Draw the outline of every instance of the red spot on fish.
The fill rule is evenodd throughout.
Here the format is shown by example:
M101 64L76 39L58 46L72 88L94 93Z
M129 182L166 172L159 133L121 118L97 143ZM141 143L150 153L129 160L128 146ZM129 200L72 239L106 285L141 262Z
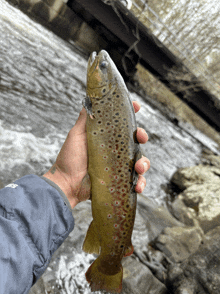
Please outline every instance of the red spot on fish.
M117 228L120 226L118 224L114 224L114 227Z
M117 240L119 238L117 236L113 236L112 238L113 240Z
M108 203L105 203L106 206L108 206Z
M116 200L114 203L115 206L119 206L120 203L121 202Z

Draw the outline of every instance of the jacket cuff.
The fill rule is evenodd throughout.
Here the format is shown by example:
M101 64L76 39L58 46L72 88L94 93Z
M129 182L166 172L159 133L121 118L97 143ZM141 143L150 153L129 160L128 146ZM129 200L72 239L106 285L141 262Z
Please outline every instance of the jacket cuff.
M39 177L44 180L50 185L53 187L59 192L63 199L65 204L66 204L70 211L72 212L72 209L69 201L67 197L63 191L61 190L59 186L49 179L43 176Z

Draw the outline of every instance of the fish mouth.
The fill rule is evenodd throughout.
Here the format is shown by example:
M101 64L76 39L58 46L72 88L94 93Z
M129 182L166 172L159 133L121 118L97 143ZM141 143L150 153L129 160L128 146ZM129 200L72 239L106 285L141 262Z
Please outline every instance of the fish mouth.
M89 58L88 62L88 66L91 67L93 64L97 56L97 54L94 50L94 52L92 52Z
M98 56L96 52L94 52L96 51L92 52L89 58L88 63L87 72L88 76L91 76L93 73L98 63Z

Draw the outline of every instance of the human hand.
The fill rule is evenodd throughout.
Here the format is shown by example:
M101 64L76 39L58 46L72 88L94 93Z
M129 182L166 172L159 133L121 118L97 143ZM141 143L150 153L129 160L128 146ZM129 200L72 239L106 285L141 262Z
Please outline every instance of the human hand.
M83 108L74 127L70 131L63 145L53 166L44 176L45 177L51 180L58 185L67 197L72 208L76 206L80 202L90 198L90 180L87 171L88 166L87 149L86 124L86 119L87 117L86 110ZM135 169L139 176L135 189L137 193L142 193L146 185L146 181L143 175L150 167L150 161L145 157L143 157L137 161L135 165ZM141 128L137 128L137 139L140 144L146 143L148 139L146 132ZM138 102L133 102L135 112L140 111L140 106Z

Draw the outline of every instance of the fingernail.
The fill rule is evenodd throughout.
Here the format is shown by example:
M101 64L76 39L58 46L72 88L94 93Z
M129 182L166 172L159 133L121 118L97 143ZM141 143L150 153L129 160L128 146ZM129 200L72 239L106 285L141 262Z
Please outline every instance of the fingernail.
M144 183L140 183L142 184L140 185L142 190L143 191L145 187L145 184Z
M148 171L147 170L148 165L147 162L144 162L143 165L144 167L144 171Z

